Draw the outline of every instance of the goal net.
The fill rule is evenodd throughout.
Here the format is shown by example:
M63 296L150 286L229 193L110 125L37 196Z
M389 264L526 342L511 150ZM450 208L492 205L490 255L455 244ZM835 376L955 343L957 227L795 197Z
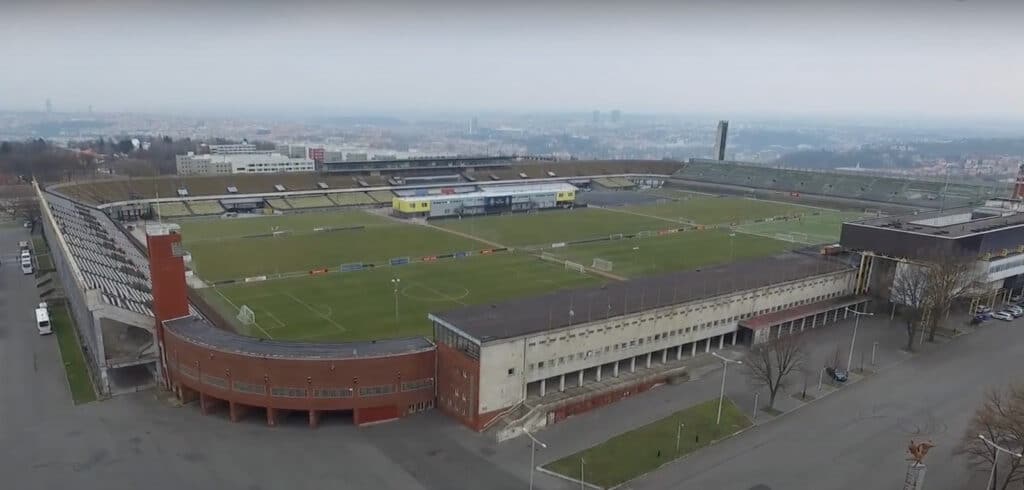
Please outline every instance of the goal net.
M637 237L640 238L649 238L654 236L656 232L650 231L641 231L637 233Z
M609 240L618 240L623 238L623 234L621 233L617 233L619 234L615 234L609 235Z
M613 269L613 262L611 261L599 258L593 258L592 268L600 271L611 272Z
M585 273L585 268L582 264L566 260L564 263L565 265L565 269L571 271L575 271L581 273Z
M247 305L243 305L239 308L239 312L237 316L238 319L242 324L247 326L255 323L255 315L253 311Z

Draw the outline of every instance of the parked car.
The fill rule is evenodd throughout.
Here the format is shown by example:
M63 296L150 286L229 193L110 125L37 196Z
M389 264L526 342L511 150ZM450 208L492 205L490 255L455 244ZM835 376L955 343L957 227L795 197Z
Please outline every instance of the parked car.
M992 314L992 318L993 318L1005 321L1011 321L1014 319L1013 315L1009 312L1005 311L1002 311Z
M980 305L976 307L975 313L981 314L985 313L989 313L992 311L990 307L984 305Z
M1024 308L1014 305L1012 305L1007 307L1004 311L1010 312L1012 316L1016 318L1019 317L1024 316Z
M846 370L839 368L828 367L826 370L827 374L834 380L841 383L848 380L848 374Z
M974 316L970 322L971 325L976 325L984 322L988 320L989 319L989 315L985 314L979 314Z
M1010 296L1010 302L1017 303L1022 302L1020 301L1024 300L1024 295L1017 294L1019 295Z

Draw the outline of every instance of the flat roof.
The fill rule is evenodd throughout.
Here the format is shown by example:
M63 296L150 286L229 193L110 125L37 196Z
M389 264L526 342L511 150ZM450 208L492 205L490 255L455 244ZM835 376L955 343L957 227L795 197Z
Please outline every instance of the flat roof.
M981 234L1000 229L1024 225L1024 213L1015 213L1004 216L991 216L963 222L956 222L946 225L935 226L926 224L930 219L940 223L940 218L972 213L977 210L983 211L982 207L976 206L905 215L890 216L851 221L844 224L846 225L866 227L939 237L952 238L961 238L977 234Z
M371 358L413 353L433 348L433 343L422 337L338 343L325 343L264 339L245 336L217 328L205 318L193 315L164 322L164 326L174 334L192 343L204 346L214 350L245 355L275 358L302 359L320 359L325 360L340 359Z
M740 321L739 325L756 331L775 325L840 308L856 305L870 300L869 296L859 295L850 295L794 307L753 317Z
M568 290L492 304L475 305L430 315L431 319L448 325L481 342L511 338L554 330L570 326L694 301L819 275L854 269L851 265L844 263L839 259L808 253L790 252L770 257L735 262L668 274L610 283L596 287Z

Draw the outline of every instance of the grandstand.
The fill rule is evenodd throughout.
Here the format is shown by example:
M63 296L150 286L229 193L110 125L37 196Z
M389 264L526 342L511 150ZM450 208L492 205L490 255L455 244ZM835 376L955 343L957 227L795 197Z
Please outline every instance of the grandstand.
M621 190L635 188L636 184L628 179L623 177L606 177L602 178L597 178L593 180L593 182L605 188Z
M242 174L207 176L169 176L125 179L121 178L59 184L49 187L53 191L85 204L101 204L141 199L178 196L178 189L184 189L190 197L228 194L228 187L236 188L238 194L273 193L277 184L291 191L324 190L319 184L324 184L330 189L347 189L363 187L384 187L389 185L389 179L406 176L423 176L439 172L450 175L453 170L408 167L380 171L380 175L344 173L306 173ZM681 168L680 162L644 160L578 161L547 161L525 160L499 165L491 164L477 168L467 165L461 168L461 178L467 182L501 180L512 180L586 177L603 175L636 174L670 175Z
M164 218L188 216L192 214L189 208L182 202L167 202L163 203L160 203L154 206L154 208L159 216Z
M390 191L385 191L371 191L367 193L372 199L380 203L391 204L395 194Z
M677 178L689 180L789 192L794 192L859 199L872 201L933 207L954 207L980 201L993 194L992 189L976 185L905 179L867 175L776 168L731 162L726 163L707 160L691 159L685 167L674 174Z
M219 214L224 212L223 207L216 201L188 201L186 203L194 215L206 215Z
M377 204L377 202L364 192L348 192L344 193L337 193L328 195L328 198L332 201L341 206L360 205Z
M285 210L292 209L292 206L285 199L281 198L266 198L266 203L275 209L281 210Z
M148 263L145 257L118 227L102 212L52 194L39 192L43 211L43 229L52 252L54 263L82 340L91 372L100 391L105 394L128 392L154 384L159 375L157 368L158 352L155 340L153 302Z
M293 208L298 209L314 208L333 207L337 205L325 196L323 195L317 195L315 196L293 196L285 199Z

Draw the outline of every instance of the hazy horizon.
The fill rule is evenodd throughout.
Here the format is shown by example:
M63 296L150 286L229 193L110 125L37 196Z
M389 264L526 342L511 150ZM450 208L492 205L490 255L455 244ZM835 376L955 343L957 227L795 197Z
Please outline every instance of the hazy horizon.
M1017 24L1024 15L1024 4L1001 1L763 1L638 2L625 5L609 2L514 3L374 3L182 1L170 6L158 1L15 1L4 2L5 29L0 32L0 51L9 68L0 79L0 110L42 110L48 97L57 111L182 113L291 113L318 116L346 113L566 113L618 109L627 113L813 116L1016 119L1024 118L1024 64L1019 63L1024 34Z

